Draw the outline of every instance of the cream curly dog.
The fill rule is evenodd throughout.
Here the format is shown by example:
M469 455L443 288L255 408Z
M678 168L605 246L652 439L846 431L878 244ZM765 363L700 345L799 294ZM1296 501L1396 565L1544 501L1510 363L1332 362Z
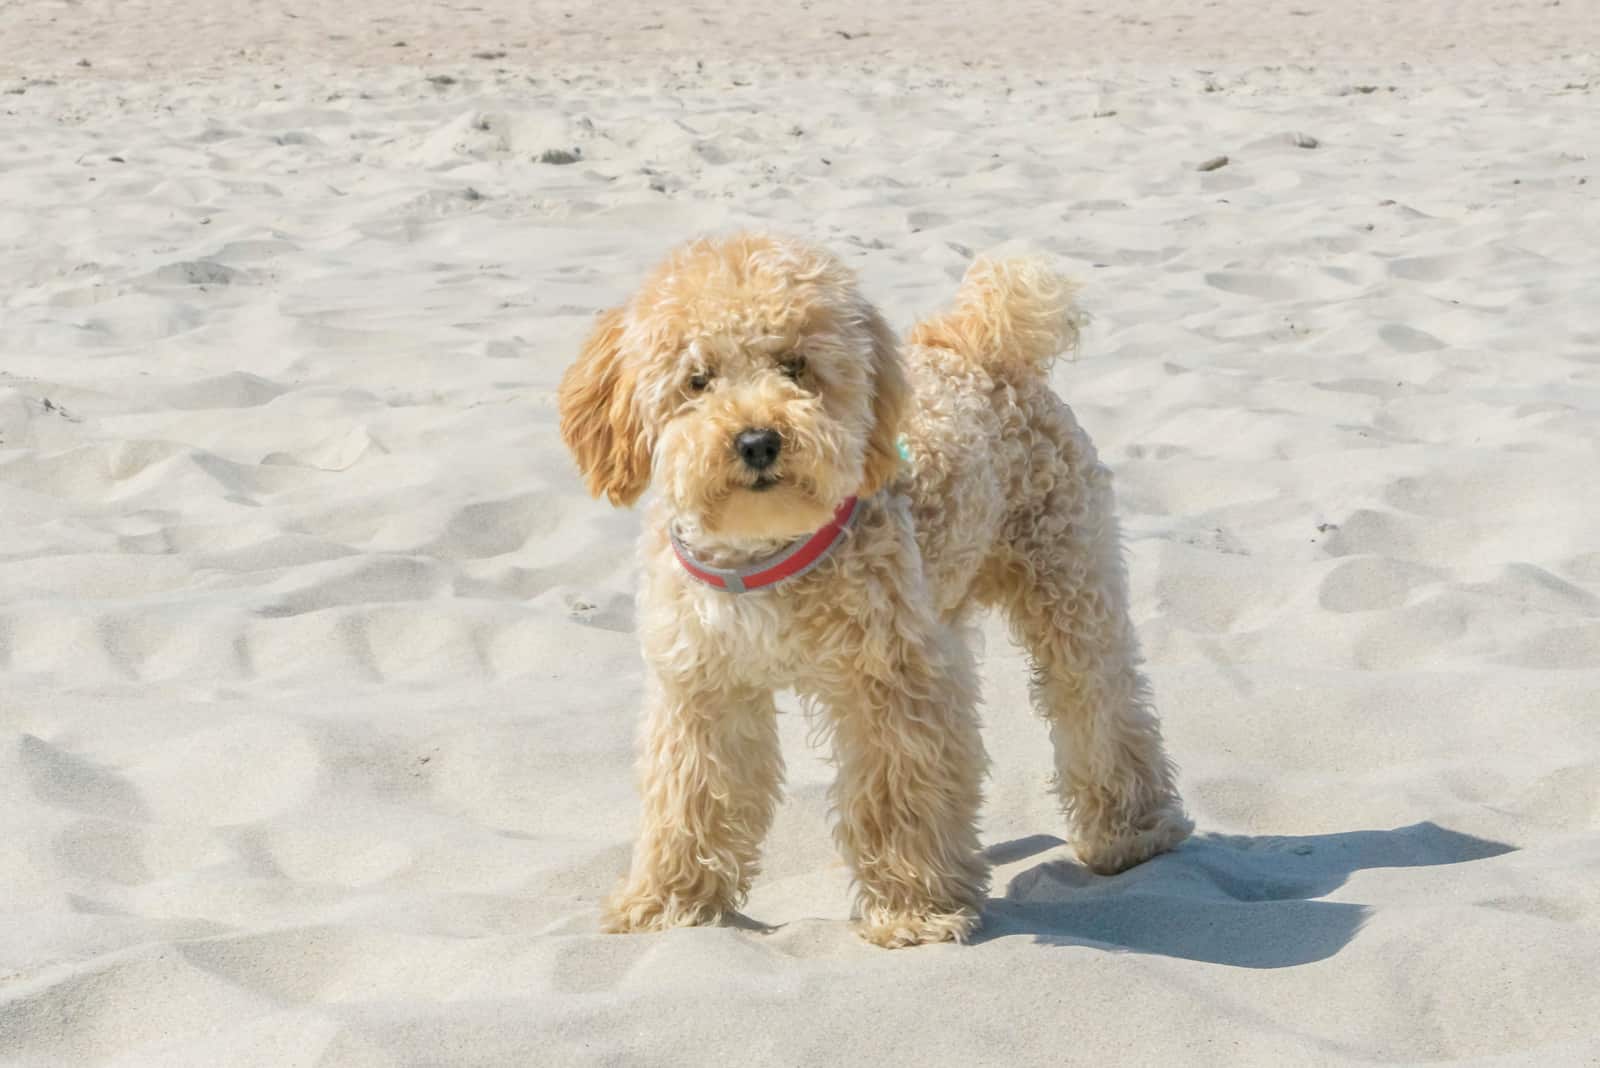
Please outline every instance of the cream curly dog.
M1046 377L1051 360L1078 340L1071 286L1033 261L975 262L950 310L915 327L903 349L843 264L824 251L774 236L744 234L680 247L624 306L604 313L560 389L561 431L594 493L628 506L653 482L660 492L645 524L640 629L650 675L640 763L644 823L628 877L606 904L606 929L632 932L717 921L743 903L783 784L773 690L790 687L815 711L835 747L837 843L855 871L861 934L884 947L964 939L976 928L989 876L975 827L987 761L979 733L975 670L960 628L979 607L1000 607L1033 660L1033 698L1051 726L1059 793L1081 860L1096 872L1115 873L1176 845L1190 832L1151 705L1128 612L1110 474Z

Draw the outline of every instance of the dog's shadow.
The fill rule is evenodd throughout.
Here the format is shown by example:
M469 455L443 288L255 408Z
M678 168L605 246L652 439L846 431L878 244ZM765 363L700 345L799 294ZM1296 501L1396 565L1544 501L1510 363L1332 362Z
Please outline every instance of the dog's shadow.
M1307 963L1333 956L1355 936L1369 912L1364 905L1316 900L1342 886L1351 873L1365 869L1446 865L1486 859L1513 851L1512 846L1459 833L1426 822L1385 831L1368 830L1299 837L1196 836L1176 850L1114 877L1098 877L1076 863L1060 860L1043 863L1012 878L1003 896L989 899L978 943L1027 934L1044 944L1088 946L1163 955L1247 968L1277 968ZM992 863L1011 863L1064 844L1051 836L1034 836L992 846L986 851Z

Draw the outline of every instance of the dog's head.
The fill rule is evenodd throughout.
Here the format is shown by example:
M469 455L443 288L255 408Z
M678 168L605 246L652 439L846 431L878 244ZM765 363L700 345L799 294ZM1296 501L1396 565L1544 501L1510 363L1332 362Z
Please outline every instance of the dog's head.
M899 463L895 434L907 393L895 338L877 312L859 294L852 272L825 251L770 236L745 234L697 241L674 251L623 307L604 312L560 389L561 430L593 493L620 505L632 504L654 480L675 513L692 518L701 530L730 540L796 537L822 526L845 497L873 493L892 477Z

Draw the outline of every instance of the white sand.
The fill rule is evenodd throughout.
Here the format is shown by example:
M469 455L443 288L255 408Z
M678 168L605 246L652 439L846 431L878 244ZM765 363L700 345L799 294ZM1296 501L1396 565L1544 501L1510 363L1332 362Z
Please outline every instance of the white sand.
M1 7L0 230L0 1061L42 1065L986 1064L1421 1061L1569 1064L1600 1060L1600 147L1600 21L1585 0L949 4L599 5L566 19L556 4L19 2ZM596 904L623 866L637 819L629 754L641 672L631 631L635 516L587 501L555 434L552 391L595 311L620 297L668 245L702 230L769 222L841 249L897 323L943 300L972 251L1026 242L1081 275L1096 322L1084 357L1055 378L1118 472L1141 634L1200 837L1177 853L1110 880L1074 865L1045 786L1045 731L1026 709L1022 663L997 626L989 628L986 737L995 760L983 832L998 866L982 942L891 953L860 944L846 926L848 882L827 837L827 767L785 716L791 784L749 912L776 932L706 929L627 939L596 934ZM577 165L530 163L547 148L576 148Z

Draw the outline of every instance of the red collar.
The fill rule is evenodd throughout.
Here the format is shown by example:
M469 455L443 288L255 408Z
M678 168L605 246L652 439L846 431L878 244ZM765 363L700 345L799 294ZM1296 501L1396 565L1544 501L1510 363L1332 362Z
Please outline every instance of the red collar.
M708 585L732 593L743 593L774 585L804 573L822 561L843 539L859 511L858 497L852 496L845 499L836 510L831 521L810 536L794 543L774 556L734 569L712 567L696 560L674 531L669 531L672 547L679 561L689 574Z

